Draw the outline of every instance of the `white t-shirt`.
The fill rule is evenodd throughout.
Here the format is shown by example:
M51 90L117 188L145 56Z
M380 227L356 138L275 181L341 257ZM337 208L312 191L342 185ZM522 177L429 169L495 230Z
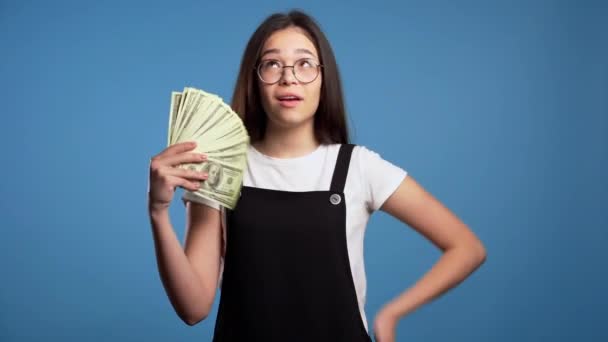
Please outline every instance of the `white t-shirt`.
M379 154L357 144L353 149L344 191L346 204L346 225L348 254L360 311L365 328L369 331L364 308L366 300L366 276L364 267L363 250L364 235L367 223L371 214L380 208L385 201L397 188L407 175L405 170L383 159ZM248 163L243 179L243 185L251 187L294 192L317 191L329 190L339 150L341 144L321 145L314 151L304 156L286 159L274 158L263 154L250 145L248 152ZM207 205L220 210L220 205L197 196L186 190L181 200L189 200ZM222 220L224 243L226 243L225 213L222 209ZM223 272L223 256L220 264Z

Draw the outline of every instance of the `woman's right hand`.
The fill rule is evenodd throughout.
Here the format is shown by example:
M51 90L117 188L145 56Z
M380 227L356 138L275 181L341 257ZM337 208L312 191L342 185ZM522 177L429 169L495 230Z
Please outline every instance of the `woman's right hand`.
M176 166L185 163L199 163L206 160L206 156L200 153L189 152L196 147L196 142L184 142L172 145L153 157L150 164L150 170L148 196L148 203L150 212L155 212L165 210L169 207L177 186L179 186L187 190L194 191L200 188L200 182L206 180L208 175L202 172L182 169Z

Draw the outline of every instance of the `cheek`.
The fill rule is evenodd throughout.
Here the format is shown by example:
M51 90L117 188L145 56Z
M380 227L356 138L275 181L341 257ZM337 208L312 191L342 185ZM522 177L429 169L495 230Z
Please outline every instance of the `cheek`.
M267 108L270 104L270 99L272 91L270 86L262 84L259 84L260 98L263 106L266 111L268 109Z
M315 92L316 96L320 98L321 91L323 80L322 75L321 73L316 81L315 79Z
M317 107L320 101L321 93L321 82L318 83L314 85L314 86L311 90L310 95L314 100L311 104L312 106Z

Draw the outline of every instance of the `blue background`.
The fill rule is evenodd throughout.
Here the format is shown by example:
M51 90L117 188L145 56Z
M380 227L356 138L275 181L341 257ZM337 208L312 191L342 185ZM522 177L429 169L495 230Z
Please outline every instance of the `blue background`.
M399 321L398 341L607 341L608 280L605 248L608 242L608 180L608 6L602 1L410 1L397 3L308 1L304 2L181 2L72 1L35 2L0 1L0 91L2 120L0 186L0 341L62 340L67 341L210 341L219 298L209 319L193 327L186 326L174 312L160 283L146 208L146 196L149 158L165 148L170 92L190 85L216 93L229 102L244 45L259 23L270 13L299 6L319 20L334 48L342 75L354 142L367 146L406 170L469 225L485 244L489 254L486 263L458 287ZM370 327L380 306L417 281L440 257L439 250L407 226L383 213L376 213L368 226L365 250L369 285L366 311ZM184 235L184 208L177 198L172 208L172 221L181 240Z

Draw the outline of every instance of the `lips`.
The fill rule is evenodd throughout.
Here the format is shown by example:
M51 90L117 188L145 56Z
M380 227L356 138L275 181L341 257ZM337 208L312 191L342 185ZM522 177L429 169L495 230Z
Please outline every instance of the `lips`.
M302 97L295 94L288 93L286 94L281 94L276 97L279 101L287 101L302 100Z
M301 96L291 93L286 93L284 94L280 94L276 97L282 107L292 108L298 105L303 99Z

